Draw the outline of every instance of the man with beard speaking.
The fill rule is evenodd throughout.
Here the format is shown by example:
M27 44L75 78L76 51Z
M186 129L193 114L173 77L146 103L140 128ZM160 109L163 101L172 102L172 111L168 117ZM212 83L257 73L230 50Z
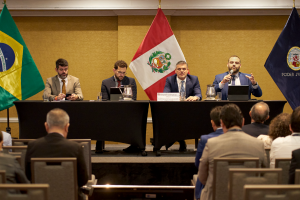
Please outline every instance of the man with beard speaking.
M251 94L252 94L256 97L261 97L262 95L262 91L260 87L256 81L252 73L251 74L247 74L239 72L241 65L241 61L239 57L234 55L230 57L227 64L228 70L229 71L215 76L215 79L213 83L215 88L216 92L222 92L222 100L227 100L228 94L228 86L235 85L249 85L249 99L251 99Z

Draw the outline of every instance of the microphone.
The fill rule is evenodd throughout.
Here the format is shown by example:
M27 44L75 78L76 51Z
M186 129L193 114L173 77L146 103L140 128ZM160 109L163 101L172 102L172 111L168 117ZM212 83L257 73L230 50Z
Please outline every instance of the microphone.
M233 72L232 68L229 72L229 73L231 76ZM231 84L231 80L233 79L230 79L228 83L229 84Z

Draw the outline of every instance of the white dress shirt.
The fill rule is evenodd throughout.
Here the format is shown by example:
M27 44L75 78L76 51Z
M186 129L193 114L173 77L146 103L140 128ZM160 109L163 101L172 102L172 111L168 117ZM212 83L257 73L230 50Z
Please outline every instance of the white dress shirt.
M12 139L10 134L6 132L2 131L3 137L3 146L12 146Z
M277 138L272 142L270 154L270 168L275 168L275 159L278 158L291 158L292 156L292 151L300 148L300 136L293 136L293 135L298 134L300 135L300 133L292 133L294 134L284 137L279 137Z

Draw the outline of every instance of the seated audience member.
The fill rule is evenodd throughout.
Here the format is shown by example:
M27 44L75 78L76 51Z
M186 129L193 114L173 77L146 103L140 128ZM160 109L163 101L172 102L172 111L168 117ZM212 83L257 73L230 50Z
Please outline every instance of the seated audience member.
M202 135L198 144L197 151L195 159L195 164L198 169L199 167L199 161L202 155L203 151L208 139L219 136L219 135L223 134L223 130L220 124L220 114L222 107L223 106L217 106L211 110L210 115L212 127L214 131L214 132L211 133L207 135ZM204 187L199 180L198 178L196 183L195 190L195 195L196 199L200 199L200 195L202 190Z
M268 135L260 135L256 138L263 141L264 143L265 148L271 148L272 141L279 137L284 137L291 134L292 133L289 128L291 114L286 113L282 113L278 115L273 119L272 119L270 124L269 126L269 130Z
M292 152L294 150L300 148L300 106L293 111L293 112L291 116L290 126L290 130L292 134L285 137L279 137L274 140L273 141L271 146L270 155L270 168L274 168L275 166L275 159L278 158L291 158Z
M0 128L0 132L2 132L3 138L3 146L12 146L12 141L11 134L7 133L8 132L1 131L1 130Z
M4 141L3 140L3 135L1 131L0 132L0 170L5 170L6 179L6 183L10 184L17 183L30 183L26 177L25 173L24 173L15 157L11 155L4 153L3 152L2 146Z
M246 125L242 127L242 130L246 133L254 137L258 137L260 135L266 135L268 134L269 126L264 124L264 123L269 117L269 107L266 103L262 102L259 102L252 106L251 110L250 110L249 114L251 118L251 124Z
M295 184L295 171L296 169L300 169L300 149L298 149L293 151L292 152L292 156L291 163L289 171L289 184Z
M198 177L201 183L205 186L201 193L200 200L212 200L212 192L214 164L214 158L218 157L227 158L237 158L254 157L259 158L260 165L266 166L266 157L263 142L243 132L241 128L243 126L244 120L242 113L238 106L234 104L227 104L222 107L220 117L220 122L224 133L217 137L211 138L208 140L204 149L200 162L198 173Z
M67 137L69 125L69 117L67 113L62 109L56 108L47 113L47 118L45 123L45 127L48 134L43 137L31 142L29 142L26 154L25 161L26 166L25 167L26 174L28 179L31 180L31 158L38 157L40 158L47 157L51 158L56 157L73 157L77 158L77 170L78 186L79 188L87 183L88 179L88 176L82 148L78 143L66 139ZM78 200L85 199L85 197L79 189L78 194Z

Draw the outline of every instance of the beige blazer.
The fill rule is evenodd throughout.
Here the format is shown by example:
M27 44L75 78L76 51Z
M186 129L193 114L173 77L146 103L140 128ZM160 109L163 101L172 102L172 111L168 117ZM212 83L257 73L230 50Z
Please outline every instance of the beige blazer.
M212 200L213 171L213 159L216 157L224 158L228 157L228 158L251 157L258 157L260 161L260 165L266 167L267 161L263 142L241 131L229 131L217 137L209 139L204 149L200 162L198 173L198 177L201 183L205 185L204 189L202 191L200 199L203 200Z
M46 81L45 87L43 95L43 98L46 99L46 98L52 101L54 100L55 96L58 96L60 92L60 85L59 80L57 74L56 76L49 78ZM66 92L68 94L75 94L79 96L78 100L83 100L83 96L80 84L79 79L73 76L69 75L67 76L68 82Z

